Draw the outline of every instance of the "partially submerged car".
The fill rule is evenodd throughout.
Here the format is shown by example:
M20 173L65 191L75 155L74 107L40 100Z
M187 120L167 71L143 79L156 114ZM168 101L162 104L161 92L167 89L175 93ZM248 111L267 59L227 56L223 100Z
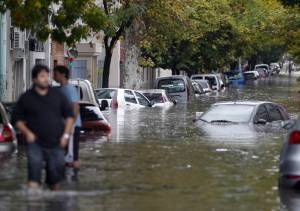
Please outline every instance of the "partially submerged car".
M98 105L88 102L81 102L79 103L80 107L80 114L82 122L81 132L81 136L83 136L86 138L98 138L101 136L109 136L111 133L111 126L103 115L98 106Z
M271 102L257 101L239 101L235 102L231 101L229 102L224 102L216 103L211 106L209 110L203 113L198 113L196 120L207 123L233 123L256 124L265 125L269 123L274 123L276 122L281 124L284 121L289 120L289 116L283 107L277 104Z
M120 108L127 109L136 109L141 108L152 107L152 103L141 93L137 91L128 89L116 89L112 98L111 105L112 109L116 109Z
M152 107L167 107L174 106L177 102L171 98L167 91L162 89L154 89L152 90L142 90L140 91L144 96L148 98L153 105Z
M13 151L17 142L16 137L16 133L9 120L8 114L7 113L2 103L0 103L0 153L9 153Z
M111 103L113 96L114 98L115 93L117 90L117 88L102 88L100 89L95 89L94 92L97 100L100 105L100 109L103 110L109 109L111 107Z
M224 83L220 80L220 77L216 74L199 74L197 75L192 75L191 78L193 80L207 80L209 83L212 89L213 90L220 91L225 88L225 87Z
M212 90L208 81L206 80L191 80L194 82L198 83L202 88L204 92L204 93L208 93L212 91Z
M194 99L195 98L195 94L193 86L191 80L186 76L178 75L174 75L174 76L158 78L156 80L154 88L157 89L163 89L167 91L171 97L179 102L187 102Z
M280 169L279 173L280 177L280 185L289 187L293 187L299 189L300 187L300 118L299 116L297 120L290 120L283 123L283 127L289 131L285 139L282 149L280 157Z
M256 71L248 71L243 73L244 75L245 80L256 80L260 78L260 76L258 72Z
M200 97L201 95L205 94L205 93L201 86L196 82L192 82L193 87L194 89L195 95L196 97Z

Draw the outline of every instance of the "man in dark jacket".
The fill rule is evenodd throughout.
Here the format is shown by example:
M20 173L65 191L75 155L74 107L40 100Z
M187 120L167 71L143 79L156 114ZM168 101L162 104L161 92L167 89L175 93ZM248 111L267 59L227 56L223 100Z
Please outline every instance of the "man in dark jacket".
M18 129L23 133L27 141L28 175L28 188L37 189L40 187L42 176L42 171L45 166L46 172L46 182L51 190L56 190L59 188L59 184L64 178L65 165L64 156L64 148L67 146L74 120L71 106L68 100L60 91L49 87L49 71L48 67L42 65L38 65L33 68L32 73L33 87L22 95L18 101L15 111L13 114L13 121Z

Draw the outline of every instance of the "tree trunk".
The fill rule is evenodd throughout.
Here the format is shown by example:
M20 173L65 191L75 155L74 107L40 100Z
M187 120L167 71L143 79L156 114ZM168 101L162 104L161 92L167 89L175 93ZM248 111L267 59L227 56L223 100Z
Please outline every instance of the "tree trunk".
M178 69L174 68L170 69L172 70L172 75L179 75L180 73L180 71Z
M110 67L112 58L112 49L108 48L110 49L106 49L106 53L104 63L103 74L102 87L104 88L108 88L109 84Z

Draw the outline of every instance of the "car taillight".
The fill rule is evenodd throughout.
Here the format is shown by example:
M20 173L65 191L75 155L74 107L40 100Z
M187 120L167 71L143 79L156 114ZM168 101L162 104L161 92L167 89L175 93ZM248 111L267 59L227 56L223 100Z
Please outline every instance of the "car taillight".
M117 109L118 108L118 104L117 100L113 99L111 105L113 109Z
M7 125L4 125L2 132L2 134L0 134L0 141L5 142L9 142L13 141L13 132L11 128Z
M300 144L300 131L295 131L291 133L289 139L289 144Z
M296 175L286 175L285 178L291 180L295 180L300 178L300 176Z

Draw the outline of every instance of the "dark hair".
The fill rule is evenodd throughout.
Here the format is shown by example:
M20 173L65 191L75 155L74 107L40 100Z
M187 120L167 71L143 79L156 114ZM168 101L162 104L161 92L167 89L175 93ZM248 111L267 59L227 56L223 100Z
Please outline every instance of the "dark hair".
M58 72L65 75L65 76L68 80L70 76L70 71L68 67L61 65L56 66L54 68L54 72Z
M44 71L48 73L50 72L48 67L46 65L38 64L34 66L32 70L32 79L34 79L38 77L39 73L43 72Z

